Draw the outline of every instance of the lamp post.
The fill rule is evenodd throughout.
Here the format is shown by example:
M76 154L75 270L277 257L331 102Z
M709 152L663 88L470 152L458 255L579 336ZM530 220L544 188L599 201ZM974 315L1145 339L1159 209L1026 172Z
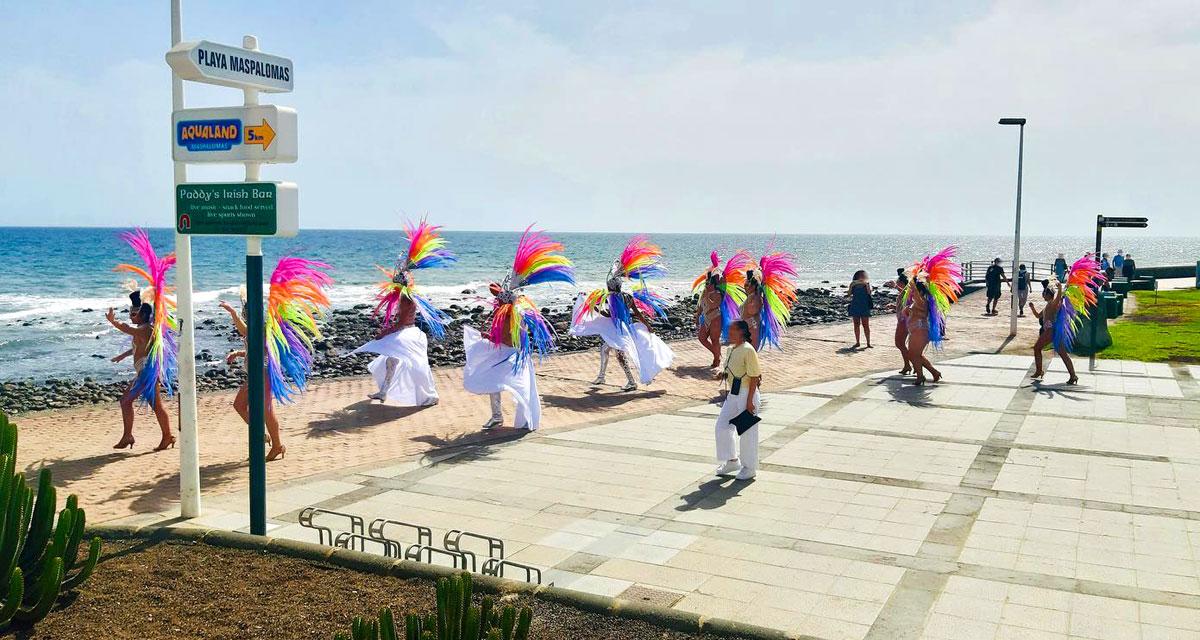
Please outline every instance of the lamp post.
M1014 241L1013 260L1010 275L1015 279L1018 275L1018 269L1020 258L1021 205L1023 158L1023 135L1026 118L1001 118L997 123L1001 125L1019 125L1018 169L1017 178L1016 203ZM1019 298L1014 290L1011 299L1010 322L1010 337L1015 337L1017 333L1017 326Z

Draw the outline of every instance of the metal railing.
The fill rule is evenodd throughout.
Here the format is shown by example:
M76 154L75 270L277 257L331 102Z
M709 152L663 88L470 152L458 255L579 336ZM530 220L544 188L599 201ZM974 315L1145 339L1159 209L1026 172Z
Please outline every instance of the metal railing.
M966 284L983 282L987 269L993 263L990 261L973 261L960 263L963 275L962 282ZM1030 274L1030 282L1036 282L1049 277L1053 272L1053 263L1023 262ZM1011 259L1002 263L1007 278L1012 279L1014 274L1010 273L1011 269Z

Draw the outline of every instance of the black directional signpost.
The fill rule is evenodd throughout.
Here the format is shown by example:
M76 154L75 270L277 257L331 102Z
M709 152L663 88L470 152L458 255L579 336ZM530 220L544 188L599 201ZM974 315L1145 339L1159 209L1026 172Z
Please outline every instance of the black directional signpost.
M1142 217L1111 217L1097 214L1095 255L1099 260L1102 250L1102 233L1104 228L1148 228L1148 218ZM1105 347L1112 342L1107 333L1107 314L1102 305L1098 305L1097 309L1093 312L1089 320L1091 326L1088 332L1088 344L1084 346L1089 350L1093 358L1095 353L1101 350L1102 337L1098 334L1101 326L1105 328L1103 339Z

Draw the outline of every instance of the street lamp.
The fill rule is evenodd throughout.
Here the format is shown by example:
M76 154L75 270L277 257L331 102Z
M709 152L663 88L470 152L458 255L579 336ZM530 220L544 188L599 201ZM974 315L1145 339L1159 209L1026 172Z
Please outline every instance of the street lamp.
M1021 203L1023 156L1023 134L1026 118L1001 118L997 123L1001 125L1016 125L1020 127L1019 142L1015 222L1013 260L1010 273L1013 278L1018 277L1018 268L1020 257ZM1019 298L1015 291L1011 297L1010 326L1010 337L1015 337L1017 333L1017 326Z

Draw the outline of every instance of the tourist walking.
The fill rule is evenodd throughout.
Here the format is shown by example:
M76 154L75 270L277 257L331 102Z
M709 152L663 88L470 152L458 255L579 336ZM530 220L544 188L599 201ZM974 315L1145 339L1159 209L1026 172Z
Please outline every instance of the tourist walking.
M564 247L530 225L521 236L511 270L501 283L491 283L488 288L493 297L491 314L486 335L469 326L464 326L463 340L465 356L463 385L468 392L490 396L491 416L483 426L484 431L503 426L502 392L510 393L516 405L514 427L536 431L540 424L541 406L532 359L534 355L545 355L554 349L554 329L541 313L535 302L521 292L523 287L555 282L574 285L574 271L571 261L560 253Z
M1026 268L1026 264L1020 264L1018 269L1017 278L1017 289L1019 316L1024 317L1024 313L1028 298L1030 286L1030 275Z
M131 355L134 363L135 377L120 401L124 433L113 449L132 448L135 443L133 428L135 402L151 407L161 431L161 440L153 451L161 451L175 445L162 397L163 390L170 396L176 372L177 342L177 322L170 310L175 303L170 297L166 277L175 260L173 252L160 259L144 230L136 229L120 235L144 262L144 267L128 264L119 264L114 270L132 274L143 280L148 288L144 293L136 281L132 282L130 297L129 324L115 319L115 310L110 308L104 317L114 328L130 336L131 348L112 360L118 362Z
M654 318L666 319L668 301L648 287L645 279L666 276L661 249L643 236L634 236L610 268L606 281L606 288L578 295L572 315L571 335L601 337L599 373L593 384L597 386L604 384L611 353L615 352L618 362L626 377L626 384L621 391L636 391L638 384L630 365L631 360L636 364L642 384L648 384L673 361L673 352L652 330ZM623 291L625 280L629 281L629 291Z
M1132 280L1136 274L1136 264L1131 253L1125 254L1125 259L1120 269L1123 278L1127 280Z
M1059 253L1053 263L1053 271L1059 282L1066 282L1067 263L1063 253Z
M736 475L737 480L748 480L755 477L758 464L758 446L759 430L757 423L739 433L735 420L740 422L739 416L745 412L757 415L762 405L758 391L762 374L757 353L748 341L749 325L744 319L732 322L729 332L729 346L722 375L728 389L715 425L716 454L719 465L715 471L718 476Z
M849 302L848 315L852 318L855 337L854 348L859 348L861 344L861 334L865 334L867 348L872 348L870 330L870 318L872 310L872 289L870 285L867 272L863 270L859 270L854 273L848 291Z
M458 259L445 248L446 242L439 234L440 228L423 220L417 225L405 224L407 247L393 271L378 267L388 278L379 285L374 315L380 319L381 328L375 339L361 346L351 353L374 353L379 355L367 366L378 388L367 398L404 406L428 406L437 404L439 399L428 358L428 335L437 340L443 339L450 318L419 293L413 275L414 271L429 268L447 268Z
M1001 296L1001 284L1009 281L1001 264L1001 258L996 257L986 271L985 276L986 293L985 314L994 316L998 314L998 303Z
M740 317L740 307L745 301L746 268L752 263L749 253L744 250L738 250L727 260L722 271L718 252L714 250L710 255L711 267L693 281L693 291L699 295L696 319L698 340L714 356L710 367L714 369L720 367L722 342L726 339L729 324Z

